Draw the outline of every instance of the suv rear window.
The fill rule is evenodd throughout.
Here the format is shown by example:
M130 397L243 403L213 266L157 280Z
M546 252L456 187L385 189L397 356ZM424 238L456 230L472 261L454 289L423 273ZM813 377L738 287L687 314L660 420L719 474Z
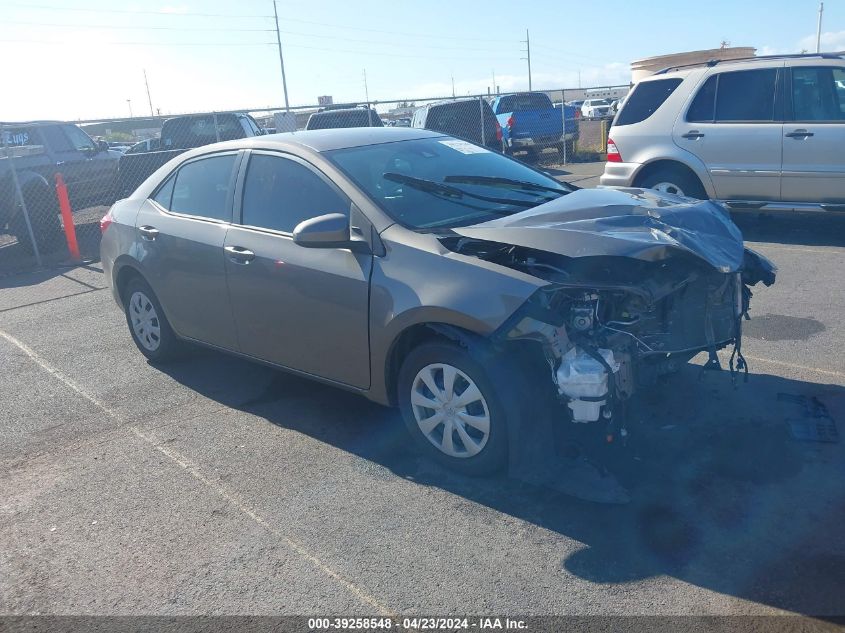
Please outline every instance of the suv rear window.
M553 108L550 98L545 93L527 93L523 94L508 95L501 98L498 104L497 111L499 113L513 112L531 110L540 110Z
M617 116L613 124L615 126L634 124L646 120L660 107L682 82L681 78L667 78L663 79L643 82L638 84L627 98L622 109Z

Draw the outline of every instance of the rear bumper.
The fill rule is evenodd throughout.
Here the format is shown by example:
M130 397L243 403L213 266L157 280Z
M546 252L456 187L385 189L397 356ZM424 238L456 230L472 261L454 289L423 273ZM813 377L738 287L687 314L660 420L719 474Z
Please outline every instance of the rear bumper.
M633 185L635 175L641 166L639 163L628 163L606 162L604 172L600 178L600 184L606 186L629 187Z
M549 147L555 145L564 141L564 136L567 141L575 139L578 135L576 131L571 131L563 135L547 135L536 137L522 137L516 138L510 137L507 141L509 147L513 149L522 149L530 147Z

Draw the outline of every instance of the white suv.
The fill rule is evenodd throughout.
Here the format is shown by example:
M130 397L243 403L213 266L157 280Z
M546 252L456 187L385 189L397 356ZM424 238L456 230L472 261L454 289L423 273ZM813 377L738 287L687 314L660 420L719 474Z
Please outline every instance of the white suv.
M591 99L583 102L581 106L581 114L582 118L588 119L603 118L612 116L610 104L606 99Z
M650 188L691 197L719 199L731 208L845 211L845 58L841 53L754 58L667 69L638 82L614 121L609 134L607 163L600 181L602 185Z

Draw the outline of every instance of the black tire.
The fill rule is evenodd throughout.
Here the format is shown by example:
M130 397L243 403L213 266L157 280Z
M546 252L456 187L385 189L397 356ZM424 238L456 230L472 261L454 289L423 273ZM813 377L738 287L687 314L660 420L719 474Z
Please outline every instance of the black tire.
M421 344L407 355L400 369L398 379L398 399L403 419L410 434L421 451L444 466L463 474L474 476L486 475L502 469L506 465L508 450L508 435L505 411L486 369L462 347L444 342L430 342ZM434 364L444 364L452 366L471 379L481 393L489 419L489 431L480 451L470 456L451 456L436 447L422 431L416 419L411 399L418 373L428 366ZM464 432L472 434L471 439L478 440L478 430L467 424L462 424ZM452 432L454 446L465 446L456 427ZM436 425L432 432L442 438L446 427L446 422ZM464 379L458 378L455 383L458 397L468 389L468 385L457 391ZM482 407L480 400L469 406ZM463 410L473 414L468 406Z
M46 254L55 252L66 246L59 214L58 202L55 193L44 185L27 187L23 192L24 199L30 219L31 226L40 254ZM28 255L34 254L34 250L22 208L16 204L16 212L9 224L10 232L16 236L20 248Z
M150 286L143 278L136 276L129 281L124 289L122 298L127 325L133 340L140 351L153 363L157 364L167 362L177 357L182 350L182 344L171 328L159 301ZM146 308L145 301L151 304L155 315L150 324L158 329L157 337L152 335L145 341L139 336L133 323L133 304L136 294L140 294L142 309ZM158 338L156 347L151 348L149 341Z
M657 169L640 180L636 186L643 188L652 189L661 184L667 184L671 187L664 192L704 200L708 198L703 186L695 174L683 167L666 166ZM678 191L672 191L671 186Z

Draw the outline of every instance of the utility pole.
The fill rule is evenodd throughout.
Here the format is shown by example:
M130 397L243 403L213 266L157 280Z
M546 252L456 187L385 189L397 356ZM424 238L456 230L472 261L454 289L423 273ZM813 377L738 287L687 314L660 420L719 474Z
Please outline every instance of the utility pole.
M818 13L817 40L816 53L820 53L820 41L822 29L822 20L824 7L824 3L820 2Z
M522 41L526 46L526 50L524 51L528 57L522 58L523 60L527 60L528 72L528 87L530 92L532 89L532 78L531 67L530 44L529 32L526 28L526 40Z
M282 49L280 35L276 0L273 0L277 41L283 86L285 105L286 112L290 112L288 100L288 95Z
M455 92L455 86L453 73L451 77L452 89L452 96L454 99L456 95Z
M363 69L363 82L365 90L365 96L367 104L369 105L368 86L367 82L366 69Z
M146 72L143 68L143 72L145 84L151 116L155 116L154 111L151 100L150 92Z
M126 99L126 101L128 105L130 116L130 118L133 118L133 115L131 105L131 99Z

